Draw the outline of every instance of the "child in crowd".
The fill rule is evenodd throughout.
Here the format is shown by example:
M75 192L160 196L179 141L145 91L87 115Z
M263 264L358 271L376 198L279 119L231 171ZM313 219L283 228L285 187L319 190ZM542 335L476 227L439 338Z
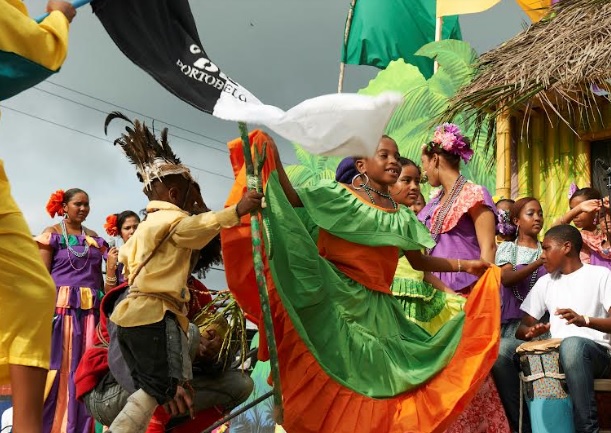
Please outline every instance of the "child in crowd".
M583 263L595 265L604 266L611 269L611 248L606 235L601 229L599 225L601 214L604 215L606 212L600 192L594 188L586 187L587 188L576 189L571 195L569 202L570 210L554 222L554 225L567 224L573 222L576 227L580 229L583 240L583 247L580 254L581 259Z
M119 118L129 121L132 127L125 128L128 132L116 141L135 165L145 193L150 201L147 207L147 219L139 225L138 229L120 250L118 259L124 266L124 273L130 287L128 296L116 306L110 319L117 327L117 337L121 352L130 370L136 391L129 397L125 406L110 426L110 432L144 432L155 408L172 400L182 399L193 417L193 399L188 391L192 373L186 332L189 325L185 309L190 296L185 284L190 274L193 250L200 250L218 235L221 229L238 225L240 217L260 207L262 194L250 191L235 205L218 212L212 212L207 209L201 196L200 189L190 172L172 152L167 141L167 131L162 131L161 142L140 122L132 122L119 112L107 116L105 128L112 119Z
M514 241L516 237L516 227L511 219L510 214L511 208L515 202L514 200L502 198L496 202L497 215L496 236L496 241L497 245L507 241Z
M502 296L501 319L501 342L498 357L492 370L493 376L506 413L511 426L514 431L518 431L519 419L519 384L512 376L508 382L506 371L512 368L516 348L523 342L516 339L515 333L520 323L523 314L520 308L522 302L537 281L546 273L541 256L542 248L538 238L544 223L543 212L539 201L532 197L524 197L513 204L509 214L512 224L516 228L517 238L513 241L505 241L498 246L495 263L501 267ZM531 427L527 413L523 418L523 432L529 432Z
M418 214L426 205L426 201L424 196L421 191L420 193L419 191L418 196L414 202L408 207L413 210L415 214Z

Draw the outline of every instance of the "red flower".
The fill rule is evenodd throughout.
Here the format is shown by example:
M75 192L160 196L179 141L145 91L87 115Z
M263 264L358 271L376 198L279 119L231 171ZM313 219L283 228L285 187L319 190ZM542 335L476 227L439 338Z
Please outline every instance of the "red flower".
M108 235L114 237L118 235L117 219L117 215L116 214L112 214L108 216L107 215L106 222L104 225L105 230Z
M52 193L46 205L46 209L49 214L53 219L56 215L63 216L64 214L63 206L64 200L64 190L58 190Z

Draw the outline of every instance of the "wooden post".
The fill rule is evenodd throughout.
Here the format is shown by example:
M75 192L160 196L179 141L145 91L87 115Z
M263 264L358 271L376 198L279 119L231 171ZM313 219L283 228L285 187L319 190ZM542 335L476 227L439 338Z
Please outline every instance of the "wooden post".
M273 326L270 303L264 271L263 254L263 239L260 221L262 211L253 211L250 215L252 238L254 270L261 303L264 326L269 351L274 401L274 418L277 424L283 424L283 412L280 377L278 359L277 348ZM244 122L239 122L239 128L242 141L246 170L247 186L249 190L263 191L261 172L265 158L266 145L264 145L260 155L255 148L255 160L253 160L247 126Z
M345 55L347 55L346 50L350 32L351 23L353 18L355 5L357 0L352 0L350 6L346 22L344 36L343 47L343 51ZM345 70L345 65L344 61L346 57L344 55L340 64L339 80L338 85L338 93L342 93L343 89L343 85Z
M508 110L503 110L497 117L496 121L497 129L496 134L497 138L496 161L497 165L496 188L496 195L506 198L511 198L511 135L510 116Z

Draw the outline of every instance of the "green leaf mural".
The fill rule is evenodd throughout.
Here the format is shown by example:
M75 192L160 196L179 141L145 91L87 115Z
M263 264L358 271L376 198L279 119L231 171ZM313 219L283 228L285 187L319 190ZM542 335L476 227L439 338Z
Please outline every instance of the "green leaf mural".
M419 162L422 144L429 140L435 127L435 121L447 107L450 100L461 87L469 83L474 72L473 64L478 56L468 43L455 40L443 40L425 45L416 54L438 60L439 66L437 73L427 80L414 65L407 64L401 59L392 62L371 81L366 88L359 90L361 94L376 95L384 91L393 90L404 94L405 101L396 111L388 124L386 133L397 141L402 155ZM297 157L301 164L287 167L287 172L295 186L312 184L323 178L332 178L340 158L321 157L310 155L295 144ZM490 163L492 154L486 152L485 139L487 131L482 131L478 138L472 143L476 154L469 164L462 167L463 174L472 181L485 186L492 192L495 188L495 171ZM472 137L474 130L473 125L465 121L465 116L458 116L454 121L460 126L466 136ZM429 189L424 185L423 192L426 198Z

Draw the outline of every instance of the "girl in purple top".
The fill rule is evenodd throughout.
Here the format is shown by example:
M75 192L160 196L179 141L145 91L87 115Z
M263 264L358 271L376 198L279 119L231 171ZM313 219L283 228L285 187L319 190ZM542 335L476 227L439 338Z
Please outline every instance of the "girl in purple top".
M508 375L507 372L515 370L513 359L517 348L523 341L517 339L515 335L524 314L520 308L522 302L533 287L538 279L547 273L541 259L542 248L538 238L544 223L542 208L538 200L532 197L526 197L516 201L510 210L510 219L516 228L517 238L512 242L503 242L498 248L496 256L496 263L502 270L501 279L502 287L501 340L499 350L499 355L492 369L492 373L512 429L516 432L522 422L522 432L531 433L531 426L527 408L520 414L519 404L520 400L520 382L516 375ZM537 339L547 339L551 337L548 332Z
M515 202L510 211L510 219L516 228L517 238L512 242L504 242L498 246L495 263L501 267L502 273L501 277L502 291L501 336L505 338L515 338L515 332L520 323L523 313L520 309L521 303L539 278L547 273L540 258L542 250L538 237L542 229L544 221L542 208L538 200L532 197L525 197Z
M574 186L569 202L570 210L560 218L554 222L554 225L567 224L573 223L580 231L583 241L583 245L580 256L582 262L588 264L602 266L611 269L611 246L608 241L607 236L601 229L599 225L599 215L603 209L602 202L602 197L599 191L589 187L578 189Z
M108 235L114 238L120 237L123 244L133 235L140 222L139 216L134 212L130 210L126 210L118 214L112 214L107 217L104 227ZM119 248L116 247L113 239L112 246L108 252L106 268L106 274L105 291L107 292L117 286L124 282L123 269L123 264L118 262L118 254Z
M89 214L89 197L84 191L74 188L64 192L60 190L53 194L47 205L47 210L52 217L59 215L64 217L60 223L47 228L41 235L36 238L43 260L55 283L57 291L55 315L53 320L50 374L53 383L44 404L43 419L43 433L86 433L92 431L93 420L86 411L84 404L76 400L75 395L74 374L84 350L91 345L99 315L99 304L103 291L102 262L107 246L106 242L94 232L81 225Z
M459 171L461 158L466 164L473 155L468 138L462 136L457 126L452 124L445 124L437 128L432 141L422 147L422 168L432 187L441 186L441 191L421 210L418 217L430 230L436 245L428 254L434 257L456 257L462 260L481 259L493 263L496 251L495 233L496 227L496 209L490 194L483 186L476 185L466 180ZM435 275L456 292L468 294L477 277L463 272L454 273L436 272Z

